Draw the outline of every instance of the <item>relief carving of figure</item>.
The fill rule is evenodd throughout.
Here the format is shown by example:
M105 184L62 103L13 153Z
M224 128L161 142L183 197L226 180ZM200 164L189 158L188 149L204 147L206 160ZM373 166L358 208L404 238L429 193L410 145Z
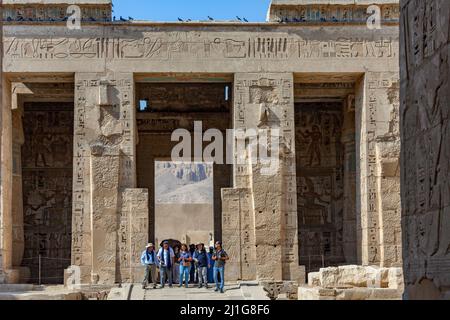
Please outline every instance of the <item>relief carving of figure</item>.
M300 191L300 195L304 203L303 207L306 212L320 212L320 224L324 224L328 222L328 208L331 202L324 200L324 196L328 195L325 193L321 193L317 192L313 181L311 178L305 177L304 182L302 186L303 187Z
M313 166L314 162L317 166L320 166L322 161L321 156L321 147L323 140L323 136L320 129L318 125L313 125L312 127L312 131L307 130L303 133L300 129L299 134L305 139L309 139L310 141L309 147L307 152L309 157L309 166Z

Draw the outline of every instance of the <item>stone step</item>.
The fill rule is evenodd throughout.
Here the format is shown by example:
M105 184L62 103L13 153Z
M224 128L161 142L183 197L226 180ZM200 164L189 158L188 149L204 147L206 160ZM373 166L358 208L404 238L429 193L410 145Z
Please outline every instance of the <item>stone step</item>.
M37 289L37 287L35 285L31 284L1 284L0 287L0 293L20 292L32 291Z
M60 292L62 293L56 292L51 293L39 292L0 292L0 300L40 300L38 301L47 300L82 300L82 294L78 292Z
M199 288L195 285L191 284L189 288L180 288L176 284L173 288L165 287L164 289L158 288L153 290L151 284L145 291L140 284L134 284L131 289L129 296L129 300L206 300L204 301L213 300L266 300L268 299L262 287L257 285L257 283L250 284L236 283L230 283L225 286L225 294L218 293L214 291L214 285L210 284L210 289L203 288ZM110 293L107 300L125 300L124 297L127 296L123 288L114 288Z

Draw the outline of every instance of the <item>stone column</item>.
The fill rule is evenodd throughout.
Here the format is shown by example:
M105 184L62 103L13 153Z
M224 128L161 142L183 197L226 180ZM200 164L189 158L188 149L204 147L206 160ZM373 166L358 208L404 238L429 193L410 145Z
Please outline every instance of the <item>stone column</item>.
M21 149L24 142L24 135L22 123L23 111L23 106L19 106L21 107L12 111L13 135L12 141L13 140L12 148L13 152L12 156L13 160L12 171L12 190L13 194L12 199L12 213L13 243L12 262L14 267L20 269L23 257L25 247L24 238L24 220L23 203L22 180L22 168ZM30 271L23 269L22 275L24 275ZM26 279L20 279L23 283Z
M236 246L236 253L241 252L240 256L231 258L239 260L241 265L255 269L257 280L291 280L304 281L304 273L298 264L296 189L295 164L293 74L266 74L252 73L250 74L236 74L234 88L234 129L247 130L244 138L244 150L237 149L238 144L235 145L235 156L243 156L246 162L234 165L234 183L235 191L227 190L223 192L224 210L223 226L224 232L224 240L230 246ZM280 130L280 148L279 162L273 172L269 174L264 170L268 168L258 160L254 161L251 157L252 139L261 138L261 134L264 130L270 134L273 130ZM234 233L234 237L227 238L226 230L241 230Z
M398 88L399 77L397 72L368 72L357 85L356 111L357 127L357 153L359 157L357 164L357 187L358 237L359 248L358 257L359 263L366 265L395 266L401 261L401 240L398 236L400 228L400 207L398 166L400 147L400 142L398 128Z
M344 119L342 137L341 142L343 146L344 156L344 185L343 218L343 248L345 261L350 264L357 264L357 219L355 203L356 203L356 163L355 140L355 95L349 95L344 105Z
M80 269L82 284L111 284L130 280L130 269L136 257L131 248L143 248L148 239L141 236L127 238L123 228L131 229L133 222L130 218L130 207L123 204L136 198L133 191L136 185L135 152L136 138L135 125L134 90L133 75L128 73L112 73L104 74L84 73L75 75L75 110L73 220L72 263ZM148 215L142 212L147 208L136 208L143 220L142 229L148 224ZM140 228L136 233L143 233Z
M1 232L2 264L4 276L7 283L17 283L19 280L18 270L14 270L13 265L13 227L12 204L13 195L12 190L13 179L12 170L13 165L12 156L13 152L12 148L13 144L12 129L11 94L11 84L7 79L3 77L2 104L1 115L2 113L1 134L1 211L2 217Z

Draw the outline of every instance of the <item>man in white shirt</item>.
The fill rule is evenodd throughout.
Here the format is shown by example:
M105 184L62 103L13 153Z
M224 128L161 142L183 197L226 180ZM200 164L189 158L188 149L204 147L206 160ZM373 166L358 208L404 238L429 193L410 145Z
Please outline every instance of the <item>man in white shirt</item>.
M168 241L163 241L163 247L160 248L157 255L159 261L160 273L160 280L161 288L164 288L166 280L168 279L170 289L173 285L172 274L172 269L174 265L174 261L175 255L173 249L169 245Z

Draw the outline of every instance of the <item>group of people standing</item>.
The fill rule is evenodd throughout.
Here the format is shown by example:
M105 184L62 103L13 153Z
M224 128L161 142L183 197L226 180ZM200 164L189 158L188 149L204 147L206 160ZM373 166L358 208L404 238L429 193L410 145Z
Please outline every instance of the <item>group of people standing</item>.
M225 282L224 275L224 271L226 262L229 258L228 254L223 249L221 241L215 242L215 248L211 247L208 253L203 243L193 245L189 248L186 244L182 244L180 248L177 247L171 248L168 241L164 241L161 247L156 251L155 246L151 243L146 246L146 250L142 253L141 260L142 265L145 266L145 277L142 285L145 290L151 280L153 284L153 288L157 289L157 274L159 269L159 280L161 288L165 287L166 281L171 288L175 281L181 288L184 282L185 287L189 288L189 282L194 283L198 283L198 288L209 288L208 283L214 281L216 287L214 291L224 293L224 286ZM210 271L212 271L212 280Z

